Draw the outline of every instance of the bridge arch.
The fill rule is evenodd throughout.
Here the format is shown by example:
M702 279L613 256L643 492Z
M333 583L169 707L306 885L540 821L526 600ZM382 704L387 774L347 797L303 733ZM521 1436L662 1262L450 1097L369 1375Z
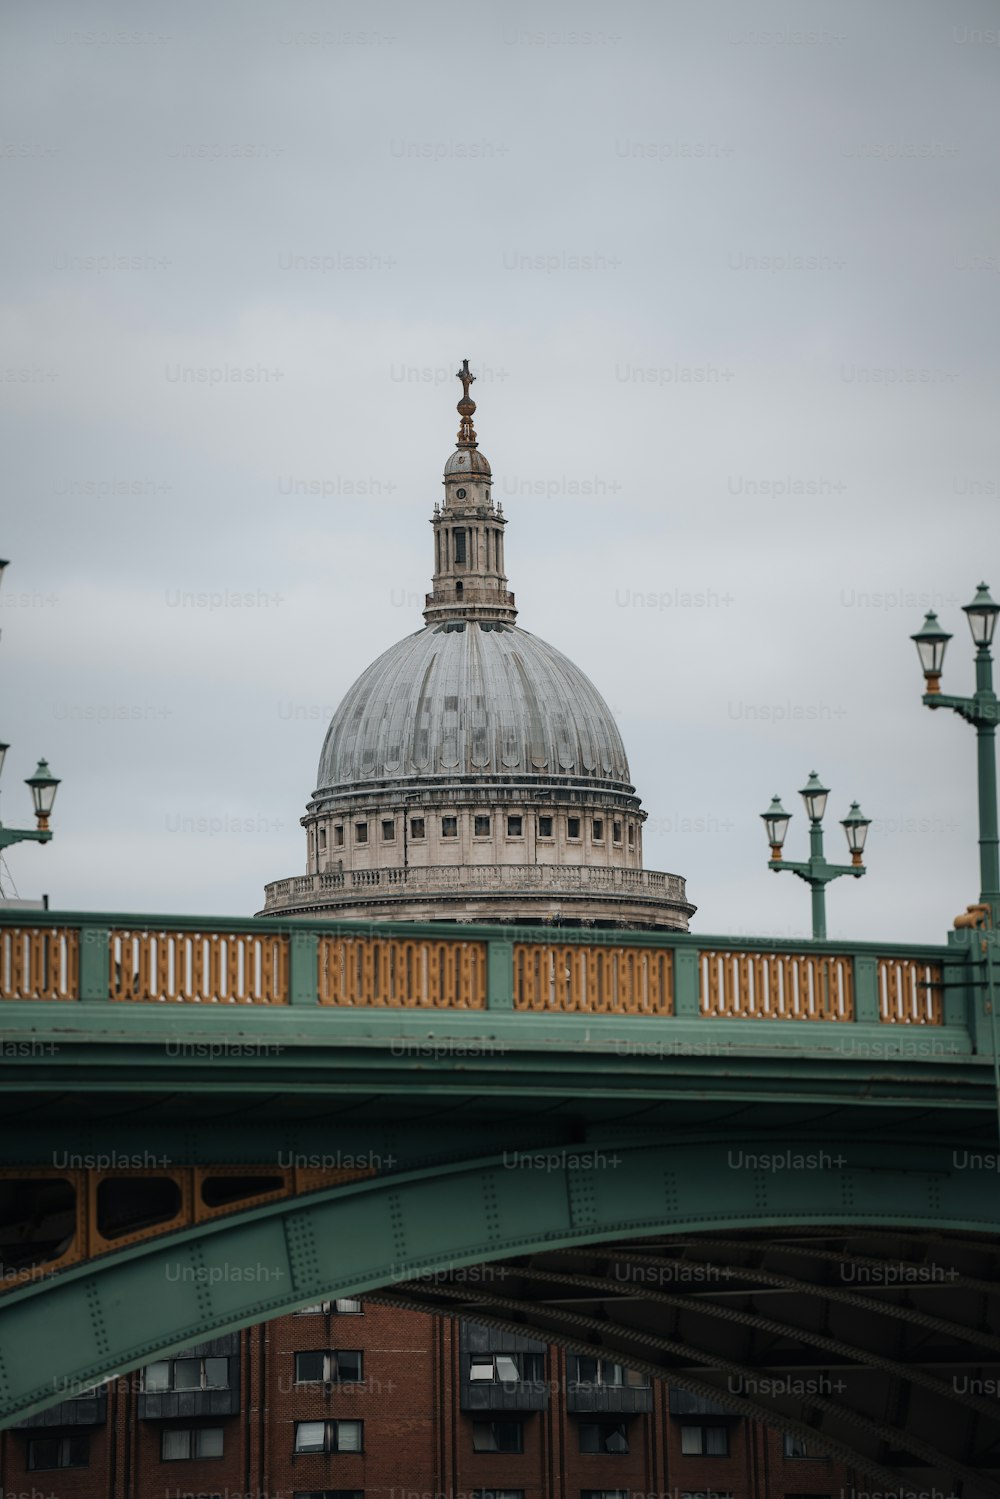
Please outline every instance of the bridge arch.
M976 1256L997 1257L1000 1198L976 1168L964 1166L953 1147L895 1137L860 1144L856 1136L782 1151L771 1134L733 1146L730 1138L591 1140L584 1146L507 1152L333 1187L295 1199L271 1202L117 1251L7 1292L0 1301L0 1414L7 1423L105 1378L211 1336L261 1322L325 1297L383 1293L380 1298L518 1327L580 1351L620 1352L623 1360L758 1420L815 1437L833 1453L885 1485L912 1469L962 1486L963 1495L1000 1495L987 1467L1000 1469L1000 1408L973 1395L958 1401L935 1369L915 1365L906 1421L880 1419L870 1399L872 1371L897 1381L904 1359L881 1358L853 1327L874 1317L965 1347L960 1362L969 1371L1000 1370L1000 1326L990 1277L969 1273ZM751 1273L757 1291L728 1291L736 1318L711 1313L723 1293L703 1290L690 1316L712 1330L695 1346L677 1296L640 1284L617 1319L610 1264L675 1264L679 1242L754 1246L811 1233L824 1236L897 1235L934 1246L941 1264L959 1265L949 1285L921 1285L894 1301L812 1282L798 1294L805 1310L793 1329L785 1315L759 1315L768 1271ZM813 1367L846 1368L841 1348L856 1339L858 1397L766 1390L759 1373L782 1362L736 1356L761 1331L772 1339L783 1325L817 1350ZM545 1275L574 1293L579 1310L560 1310ZM848 1335L826 1338L831 1306ZM796 1277L771 1290L781 1308ZM723 1321L738 1328L737 1342L719 1340ZM940 1413L933 1441L927 1435L930 1409ZM895 1443L906 1458L886 1460Z

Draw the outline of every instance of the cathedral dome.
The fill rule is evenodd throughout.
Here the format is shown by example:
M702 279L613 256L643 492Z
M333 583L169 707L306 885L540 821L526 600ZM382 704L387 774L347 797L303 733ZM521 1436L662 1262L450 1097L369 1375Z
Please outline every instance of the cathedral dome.
M469 620L431 626L393 645L360 675L335 712L321 754L316 793L318 801L350 788L392 785L420 778L534 780L600 784L631 793L628 759L611 710L584 672L559 651L526 631L510 625Z
M560 651L516 625L517 611L505 569L505 517L493 499L489 462L478 452L470 388L475 379L465 359L457 376L463 387L456 450L446 462L443 501L433 506L433 583L425 597L424 628L389 647L355 680L332 716L321 752L316 788L306 810L307 873L268 884L264 913L420 921L492 922L686 930L692 912L682 877L644 868L642 838L646 813L631 781L625 749L611 710L588 676Z

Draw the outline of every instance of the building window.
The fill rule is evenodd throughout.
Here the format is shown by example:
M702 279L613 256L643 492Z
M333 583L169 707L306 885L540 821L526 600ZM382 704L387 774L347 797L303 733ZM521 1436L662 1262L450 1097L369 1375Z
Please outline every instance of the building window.
M410 820L410 837L416 840L421 840L425 838L425 819L422 817L412 817Z
M362 1451L363 1422L355 1420L329 1420L325 1421L300 1421L295 1423L295 1442L294 1449L296 1453L312 1453Z
M681 1451L685 1455L729 1456L728 1429L724 1426L696 1425L683 1425L681 1429Z
M519 1421L502 1421L490 1422L474 1421L473 1426L473 1451L481 1452L521 1453L523 1449L523 1424Z
M223 1427L205 1427L189 1429L163 1429L161 1436L161 1461L195 1459L222 1458L224 1445Z
M300 1308L294 1315L300 1315L318 1313L361 1314L363 1310L363 1304L361 1300L355 1299L338 1299L325 1301Z
M69 1437L30 1438L27 1445L27 1468L32 1471L61 1468L85 1467L89 1465L89 1438L85 1436Z
M518 815L512 815L507 817L507 836L513 838L521 838L523 835L523 818Z
M368 826L367 822L358 822L354 824L355 840L356 844L367 844L368 840Z
M783 1455L787 1458L807 1459L823 1457L827 1455L810 1450L805 1439L798 1435L785 1432L783 1436Z
M579 1426L579 1446L581 1453L601 1453L624 1454L629 1452L626 1424L622 1422L581 1422Z
M549 815L540 815L538 818L538 836L541 838L551 838L553 835L553 818Z
M340 824L334 826L334 845L340 847L344 845L344 826Z
M183 1357L172 1360L158 1361L145 1367L143 1371L142 1388L145 1393L155 1393L229 1388L229 1360L225 1357L208 1357L200 1358Z
M622 825L620 821L614 819L613 824L613 840L615 844L621 844L622 840Z
M458 821L456 816L442 816L442 838L456 838L458 834Z
M579 839L581 836L581 820L577 817L569 817L567 821L567 835L569 839Z
M606 1359L583 1356L576 1356L576 1377L577 1383L607 1387L649 1388L649 1377L637 1371L625 1368L617 1363Z
M292 1499L364 1499L364 1490L329 1489L320 1491L294 1491Z
M600 818L594 818L592 826L592 833L594 842L604 842L604 820Z
M321 827L318 833L319 850L323 851L327 848L327 834L325 828Z
M463 528L454 531L454 559L456 564L466 562L466 532Z
M635 825L629 822L628 829L628 843L629 847L634 849L635 845Z
M362 1379L362 1353L358 1351L317 1350L295 1353L295 1384L310 1383L360 1383Z
M331 1489L319 1491L294 1491L292 1499L364 1499L364 1490Z
M489 837L491 830L491 820L489 815L476 815L474 821L474 833L476 837Z
M350 1298L343 1298L335 1300L332 1304L332 1308L335 1313L343 1315L359 1315L363 1313L363 1304L360 1299Z
M395 841L395 823L393 819L383 819L381 827L382 842L391 842Z
M465 499L467 494L466 488L458 488L456 491L456 497L459 499Z
M511 1382L540 1381L544 1376L544 1356L539 1353L520 1353L510 1354L476 1354L472 1356L469 1377L471 1381L500 1383Z

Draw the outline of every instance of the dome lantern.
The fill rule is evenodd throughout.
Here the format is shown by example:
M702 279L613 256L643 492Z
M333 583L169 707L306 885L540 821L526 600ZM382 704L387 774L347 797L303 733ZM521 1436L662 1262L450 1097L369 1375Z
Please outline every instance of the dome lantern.
M444 468L445 501L442 507L436 507L431 520L434 531L434 567L432 592L426 596L425 621L433 625L445 621L473 620L512 625L517 613L504 571L504 519L501 509L493 503L491 466L479 449L472 418L477 408L469 393L475 379L465 358L457 375L464 390L457 407L461 419L455 449Z

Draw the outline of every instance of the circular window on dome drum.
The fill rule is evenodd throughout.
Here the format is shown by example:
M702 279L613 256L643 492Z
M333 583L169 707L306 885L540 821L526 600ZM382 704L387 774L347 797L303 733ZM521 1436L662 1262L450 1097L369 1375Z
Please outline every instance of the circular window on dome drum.
M467 491L463 488L459 488L456 492L457 498L462 499L466 498Z

